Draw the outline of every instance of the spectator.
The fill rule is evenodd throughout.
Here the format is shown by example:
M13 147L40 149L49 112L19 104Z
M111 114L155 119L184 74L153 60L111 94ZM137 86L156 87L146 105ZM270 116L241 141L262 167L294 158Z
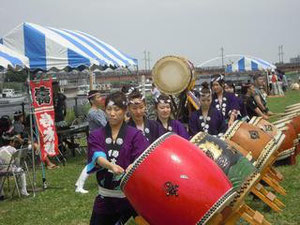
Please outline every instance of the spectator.
M60 86L59 88L59 83L58 81L54 81L52 82L53 90L53 103L55 114L55 122L57 125L58 126L62 126L67 112L66 97L65 95L59 92Z
M99 107L101 107L102 103L102 98L100 92L97 90L91 90L88 95L88 99L91 105L91 107L88 113L87 118L87 119L89 123L89 131L91 132L95 130L106 126L107 122L105 114ZM80 175L75 185L76 187L75 192L84 194L89 192L88 191L84 189L84 186L85 182L89 176L87 172L87 166L85 166Z
M14 135L7 133L3 133L2 138L4 144L0 149L0 173L2 172L6 172L7 170L8 169L12 171L19 172L23 171L23 169L14 165L12 167L8 168L8 164L10 163L12 155L17 151L15 147L15 144L16 138ZM21 186L21 191L20 191L23 196L29 196L26 186L26 179L25 172L20 175L18 182ZM1 186L0 188L2 191L2 193L0 193L1 196L4 196L3 189ZM4 178L0 177L0 186L3 182L2 179ZM0 198L3 199L3 197Z

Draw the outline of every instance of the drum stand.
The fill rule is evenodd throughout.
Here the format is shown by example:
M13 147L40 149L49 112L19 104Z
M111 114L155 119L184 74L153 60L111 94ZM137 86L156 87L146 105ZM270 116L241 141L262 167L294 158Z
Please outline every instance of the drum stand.
M282 209L280 209L286 206L272 193L273 192L268 191L264 188L262 184L259 183L255 185L251 190L252 193L259 198L270 207L275 211L278 212L282 212Z
M236 225L239 219L242 218L250 224L253 225L270 225L272 224L268 222L260 212L254 210L244 203L232 214L232 216L223 224L228 225Z
M272 175L274 175L269 173L271 172L267 173L262 177L263 182L264 181L278 193L284 196L288 195L287 194L286 190L280 185L276 178L272 177Z

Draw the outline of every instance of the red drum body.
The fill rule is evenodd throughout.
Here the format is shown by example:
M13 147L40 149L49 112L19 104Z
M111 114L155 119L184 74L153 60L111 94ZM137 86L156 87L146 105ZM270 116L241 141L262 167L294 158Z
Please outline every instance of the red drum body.
M127 172L121 183L121 188L132 205L137 211L149 224L158 225L185 225L204 224L217 212L230 203L236 194L232 189L232 185L221 169L209 158L193 144L177 135L171 133L167 133L161 137L148 148L134 163L132 169Z
M259 128L251 124L245 122L239 121L235 121L233 125L227 130L223 137L224 138L234 142L240 146L247 151L250 152L254 160L256 160L255 165L257 169L261 170L265 165L265 164L269 159L276 151L278 147L277 145L277 140Z

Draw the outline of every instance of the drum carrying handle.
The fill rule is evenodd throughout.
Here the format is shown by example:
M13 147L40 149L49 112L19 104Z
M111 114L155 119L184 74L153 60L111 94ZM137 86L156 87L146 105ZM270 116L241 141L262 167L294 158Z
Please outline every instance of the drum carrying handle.
M196 110L199 110L200 108L200 102L196 96L190 91L188 90L186 93L188 101L193 105Z

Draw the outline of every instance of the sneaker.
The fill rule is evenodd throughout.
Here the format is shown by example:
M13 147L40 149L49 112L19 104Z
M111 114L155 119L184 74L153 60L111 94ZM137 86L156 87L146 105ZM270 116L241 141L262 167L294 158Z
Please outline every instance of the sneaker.
M89 192L89 191L86 190L82 188L78 188L78 186L75 191L77 193L85 194Z
M29 196L30 194L26 191L21 191L21 195L25 196Z

